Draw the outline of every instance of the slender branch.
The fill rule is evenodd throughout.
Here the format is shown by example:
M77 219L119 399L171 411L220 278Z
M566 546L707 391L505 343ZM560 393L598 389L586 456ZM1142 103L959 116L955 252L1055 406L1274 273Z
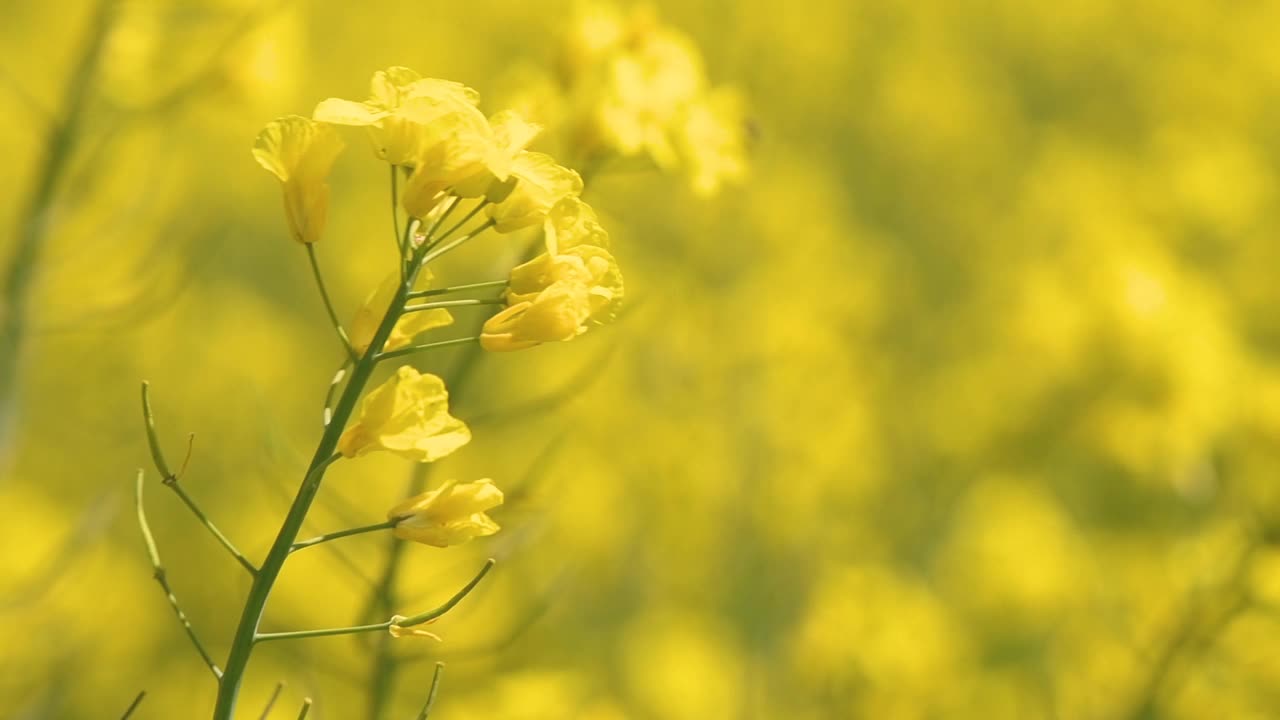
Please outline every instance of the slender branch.
M400 619L394 623L400 627L411 627L429 622L440 617L451 610L475 588L494 566L496 562L494 558L489 558L470 582L442 605L432 610L410 617Z
M127 720L131 717L135 710L139 707L146 695L146 691L140 691L123 715L122 715L120 720Z
M145 428L150 452L155 466L162 478L166 480L175 476L171 471L164 457L159 441L149 397L149 384L146 380L141 383L141 394Z
M285 685L284 681L278 681L267 703L260 716L260 720L267 720L268 716L281 695Z
M394 616L390 619L382 622L344 627L269 633L257 633L254 638L254 642L265 642L278 640L301 639L339 635L355 634L387 630L394 626L405 628L427 623L440 617L452 609L473 590L492 568L496 561L490 557L474 578L445 603L435 609L409 617Z
M453 213L461 203L461 197L454 197L449 202L449 204L432 224L425 234L424 244L430 244L434 238L438 241L435 235L436 232L441 226ZM448 232L439 237L447 237Z
M480 289L497 288L505 288L509 283L509 279L500 280L467 284L435 289L430 289L412 292L407 296L411 300L434 296Z
M424 266L437 259L441 256L454 249L493 226L496 225L496 221L490 220L484 224L469 233L447 243L440 245L441 240L432 245L430 250L420 262ZM444 237L448 236L447 232Z
M293 543L291 547L291 553L299 550L342 538L365 533L394 528L403 518L398 518L378 523L329 533L306 540Z
M437 662L436 664L426 702L418 716L417 720L427 720L432 707L434 704L443 672L445 666L443 662Z
M303 699L303 704L299 714L297 720L305 720L312 706L312 699L308 697Z
M473 336L471 337L461 338L409 346L381 353L377 355L377 362L418 352L457 345L467 344L479 341L479 336Z
M357 354L351 343L349 338L338 317L326 288L313 245L312 243L305 243L305 247L316 284L331 323L343 345L352 363L358 360Z
M308 630L267 633L259 633L254 637L254 642L266 642L280 640L301 639L330 636L354 634L387 630L394 623L390 620L382 622L364 625Z
M142 408L150 451L157 470L162 475L162 483L173 490L201 523L230 554L253 576L259 571L213 523L179 484L178 475L171 472L160 445L155 425L154 416L149 397L149 383L143 381L142 386ZM188 459L191 452L188 448Z
M437 245L446 239L468 222L474 217L488 204L488 200L482 200L475 206L460 220L439 236L435 238L433 245ZM457 205L459 201L455 200L454 204L440 219L437 223L437 226L442 223L445 218Z
M168 601L195 648L216 679L220 681L223 674L221 670L214 662L200 641L167 581L166 573L161 562L155 541L146 518L143 499L144 472L139 468L135 485L135 495L138 523L146 545L148 556L153 567L153 577L161 587Z
M208 518L181 486L175 478L168 478L162 483L174 491L185 505L189 508L199 521L251 576L257 574L258 568L241 553L233 544Z
M486 298L484 299L465 299L441 301L409 305L404 308L405 313L415 312L441 308L472 306L495 305L503 304L507 301L501 298Z

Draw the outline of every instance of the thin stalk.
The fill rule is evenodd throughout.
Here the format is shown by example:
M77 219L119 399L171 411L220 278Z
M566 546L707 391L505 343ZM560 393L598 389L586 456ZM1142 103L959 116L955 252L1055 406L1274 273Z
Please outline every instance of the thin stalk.
M215 538L239 563L251 575L256 575L258 570L208 518L181 486L175 478L168 478L162 483L174 491L185 505L189 508L199 521Z
M5 266L0 315L0 447L6 446L20 386L17 382L20 358L25 341L28 308L44 244L55 222L58 188L76 148L90 94L90 88L102 55L106 37L112 26L116 0L100 0L89 23L89 35L84 44L56 115L61 120L49 131L43 152L43 161L36 173L33 186L22 210L17 214L18 222L10 256Z
M504 288L509 284L509 280L500 280L467 284L452 286L444 288L422 290L410 293L409 299L414 300L434 296L481 289L498 288Z
M140 691L123 715L122 715L120 720L127 720L131 717L135 710L139 707L146 695L146 691Z
M479 336L468 337L415 345L400 348L382 353L377 356L377 360L381 361L429 350L457 345L461 345L473 343L479 341Z
M291 547L291 553L299 550L346 537L393 528L402 521L401 517L383 522L329 533L306 540L293 543Z
M442 616L451 610L479 584L496 563L495 559L489 558L474 577L461 589L445 603L432 610L412 616L395 620L394 624L400 627L411 627L429 622Z
M482 299L464 299L432 302L409 305L404 308L405 313L441 308L472 306L495 305L503 304L507 301L501 298L486 298Z
M139 468L135 484L135 499L138 522L153 569L153 576L165 594L166 598L193 645L216 680L220 681L224 675L205 649L167 581L166 572L161 562L156 544L146 517L143 499L144 472Z
M265 642L281 640L288 640L354 634L387 630L393 623L390 619L384 622L365 625L297 631L262 633L256 635L255 642Z
M250 659L264 610L272 589L289 555L307 514L319 490L326 468L341 456L335 453L339 438L377 364L378 356L375 349L383 347L391 333L422 265L417 261L422 253L417 252L404 281L397 290L365 353L354 365L350 378L335 408L331 422L325 429L296 496L274 541L253 582L232 642L214 713L214 720L233 720L240 685ZM414 225L409 222L406 231Z
M253 576L258 570L214 524L179 484L178 475L172 472L164 456L159 440L149 396L149 383L143 381L141 389L142 409L149 448L155 465L162 478L163 484L171 488L196 517L199 521L232 556Z
M496 561L490 557L484 564L475 576L462 588L443 604L431 610L409 617L395 616L383 622L344 627L269 633L259 633L255 635L254 642L262 642L365 633L391 629L392 625L404 628L424 624L439 618L451 610L463 599L474 590L492 568Z
M496 224L494 220L490 220L471 232L440 246L439 241L434 245L430 246L432 248L420 262L422 265L426 265L475 237ZM448 233L444 236L447 237Z
M312 706L312 698L304 698L303 705L298 716L297 720L305 720Z
M443 672L445 666L443 662L437 662L436 664L426 702L416 720L427 720L432 707L434 704Z
M345 349L351 362L355 362L358 358L349 338L338 317L333 304L326 288L313 245L312 243L304 243L315 281L330 321Z
M267 703L260 716L259 720L267 720L267 719L279 698L286 684L282 681L278 681Z
M460 202L460 198L455 198L453 203L440 218L434 226L431 234L435 240L428 246L438 244L450 236L468 222L488 204L488 200L483 200L477 203L465 216L446 231L438 236L434 236L434 230L439 227Z

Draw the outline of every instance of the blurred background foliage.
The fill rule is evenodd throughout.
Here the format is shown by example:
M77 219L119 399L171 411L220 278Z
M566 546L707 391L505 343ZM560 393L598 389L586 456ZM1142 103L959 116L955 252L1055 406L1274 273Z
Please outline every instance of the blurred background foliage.
M433 718L1264 718L1280 704L1280 517L1280 299L1276 169L1280 154L1280 3L933 0L792 5L656 2L656 14L699 48L710 78L745 97L756 139L748 179L708 199L681 177L634 162L602 165L585 194L604 220L627 278L630 309L621 322L572 343L483 359L452 405L477 434L436 476L493 477L508 493L500 535L452 550L405 546L397 607L408 614L439 603L492 554L499 568L463 606L434 626L444 644L401 640L389 717L410 717L422 703L435 660L449 663ZM300 251L285 235L278 188L248 153L262 124L331 96L361 99L372 71L399 64L478 88L487 112L529 100L574 24L570 2L368 3L123 1L110 22L49 212L20 335L5 342L20 360L7 401L0 497L0 716L23 718L117 718L140 688L149 694L136 717L205 717L215 690L151 580L128 498L134 468L147 463L136 390L146 377L171 457L196 433L186 486L252 558L265 553L319 432L319 402L339 357ZM65 91L99 19L90 4L11 1L0 24L0 140L6 263L27 220L50 134L66 127ZM318 250L339 306L353 310L389 263L386 173L352 137L334 172L331 224ZM375 641L339 637L262 646L251 668L243 705L261 708L277 680L288 681L276 715L292 717L305 694L316 698L315 718L365 717ZM173 586L216 657L223 658L248 580L151 475L150 515ZM386 538L366 536L296 556L267 611L273 630L340 625L358 620L385 563ZM393 457L336 466L308 525L314 533L375 521L404 495L410 469ZM492 236L445 263L446 283L486 280L518 251ZM449 349L418 365L449 377L465 352Z

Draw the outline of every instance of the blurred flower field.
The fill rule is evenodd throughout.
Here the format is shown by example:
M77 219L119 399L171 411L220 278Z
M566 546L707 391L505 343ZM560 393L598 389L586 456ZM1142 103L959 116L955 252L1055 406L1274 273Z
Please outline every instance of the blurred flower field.
M1271 719L1280 705L1280 99L1279 2L990 1L584 4L575 2L339 5L297 0L115 0L48 3L14 0L0 22L0 189L0 608L0 718L119 718L144 689L133 718L209 718L218 690L156 585L134 510L134 477L144 467L148 519L173 591L216 662L226 659L252 580L155 475L137 395L146 379L160 439L186 490L253 563L266 557L321 433L321 409L341 353L299 241L314 229L284 216L280 181L255 161L254 141L273 118L308 114L329 97L364 102L373 73L401 67L475 88L488 123L519 136L505 108L544 128L527 146L575 170L617 262L592 277L591 322L627 290L611 324L571 326L565 337L542 336L507 308L452 306L452 325L423 321L424 338L453 338L483 324L482 341L412 356L403 381L439 374L473 441L416 467L385 452L334 464L303 529L304 537L381 522L396 505L430 519L452 491L481 513L440 532L361 534L295 555L272 592L263 626L271 630L355 625L441 605L493 557L493 572L422 638L374 633L265 643L252 654L236 717L258 717L283 681L271 717L292 718L309 697L311 719L415 718L439 662L446 664L430 718L715 720L719 718ZM317 256L338 314L367 350L393 248L387 172L360 127L343 127ZM537 229L479 237L431 267L438 286L506 278ZM545 297L536 267L512 278L507 304Z

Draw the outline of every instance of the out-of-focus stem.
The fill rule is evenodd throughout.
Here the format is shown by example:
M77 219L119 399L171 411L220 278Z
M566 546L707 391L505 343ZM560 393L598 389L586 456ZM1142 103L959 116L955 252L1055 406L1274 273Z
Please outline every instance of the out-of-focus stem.
M89 24L89 32L57 113L57 123L47 135L44 157L23 210L19 213L12 253L4 270L3 306L0 310L0 449L8 444L17 405L19 365L24 344L28 309L44 243L53 224L58 187L76 147L92 80L100 61L105 39L112 23L116 0L100 0Z
M429 714L435 701L444 668L444 662L436 662L431 683L426 701L417 719L418 720L428 720Z
M140 705L146 695L146 690L138 692L139 693L121 717L121 720L128 720Z

